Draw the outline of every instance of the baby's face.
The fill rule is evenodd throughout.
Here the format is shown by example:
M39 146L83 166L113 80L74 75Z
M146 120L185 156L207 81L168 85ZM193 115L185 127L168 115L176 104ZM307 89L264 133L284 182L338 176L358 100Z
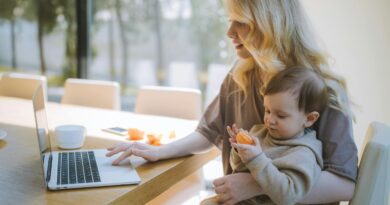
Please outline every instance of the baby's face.
M270 135L276 138L281 139L289 139L303 132L307 118L304 112L299 110L297 102L296 97L289 92L282 92L278 93L264 96L264 105L265 109L264 122L268 130Z

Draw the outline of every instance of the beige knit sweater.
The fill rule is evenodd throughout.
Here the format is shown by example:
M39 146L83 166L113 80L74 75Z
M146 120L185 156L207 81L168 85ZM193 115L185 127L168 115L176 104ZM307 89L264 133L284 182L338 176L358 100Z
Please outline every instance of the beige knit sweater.
M241 160L237 152L233 148L230 157L230 163L234 172L242 172L249 171L264 191L265 195L259 196L239 203L242 204L276 204L280 205L295 204L305 196L310 190L319 177L323 166L322 153L322 146L320 141L316 139L315 131L310 130L305 132L303 136L297 136L292 139L286 140L280 140L272 138L268 133L267 129L262 125L255 125L250 129L250 134L259 138L260 143L264 153L256 157L245 164Z

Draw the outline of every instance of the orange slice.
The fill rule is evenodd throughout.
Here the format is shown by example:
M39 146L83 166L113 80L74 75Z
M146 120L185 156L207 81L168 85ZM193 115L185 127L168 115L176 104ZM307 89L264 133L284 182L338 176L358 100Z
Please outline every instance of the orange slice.
M158 135L154 133L149 133L147 134L148 142L150 145L159 146L161 145L161 142L162 134L158 134Z
M129 139L131 140L142 140L144 135L144 131L140 130L136 128L131 128L129 129L128 130Z
M254 144L256 143L252 140L250 136L248 136L245 132L241 131L236 135L236 139L238 143L243 144Z
M172 130L169 135L169 139L175 139L176 138L176 134L175 130Z

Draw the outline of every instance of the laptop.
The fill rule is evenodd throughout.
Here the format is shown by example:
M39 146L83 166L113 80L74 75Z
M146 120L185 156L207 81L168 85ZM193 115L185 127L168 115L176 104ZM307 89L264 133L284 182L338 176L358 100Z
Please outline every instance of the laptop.
M48 128L45 99L44 97L42 85L40 85L35 92L33 98L33 103L37 134L42 166L44 174L44 181L48 190L55 190L96 187L120 185L137 184L141 181L136 171L131 165L129 160L124 160L124 162L117 166L112 165L112 159L105 156L108 150L102 149L85 150L81 149L77 150L56 151L52 151L51 144L51 139Z

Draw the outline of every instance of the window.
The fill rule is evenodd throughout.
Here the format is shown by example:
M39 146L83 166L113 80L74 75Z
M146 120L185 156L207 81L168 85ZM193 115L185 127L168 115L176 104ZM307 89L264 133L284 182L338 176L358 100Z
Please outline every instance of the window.
M223 75L227 72L228 66L231 62L231 54L226 37L227 20L223 6L220 0L203 1L199 0L95 0L90 3L92 18L90 24L90 57L87 77L93 79L117 81L121 83L124 102L122 103L124 110L131 110L135 94L138 87L144 85L161 85L200 88L205 94L208 99L215 94ZM61 94L56 92L63 84L65 79L69 77L76 77L77 61L76 55L77 43L76 39L77 21L75 0L64 1L46 0L31 1L25 0L0 0L0 4L5 6L0 7L0 72L10 71L39 73L48 76L50 100L59 101ZM208 71L211 68L223 74L213 75L217 85L208 86ZM213 87L214 91L208 91L208 87Z

